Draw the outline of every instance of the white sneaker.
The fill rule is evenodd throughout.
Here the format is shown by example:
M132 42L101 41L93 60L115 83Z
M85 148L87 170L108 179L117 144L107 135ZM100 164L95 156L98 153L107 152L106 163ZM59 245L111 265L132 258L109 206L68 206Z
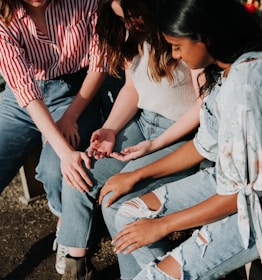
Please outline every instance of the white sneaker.
M64 274L66 263L65 265L65 260L66 256L69 252L69 251L68 247L65 246L57 243L58 232L58 228L56 232L56 237L53 243L53 251L57 251L56 256L56 260L55 267L57 272L62 275L63 274Z

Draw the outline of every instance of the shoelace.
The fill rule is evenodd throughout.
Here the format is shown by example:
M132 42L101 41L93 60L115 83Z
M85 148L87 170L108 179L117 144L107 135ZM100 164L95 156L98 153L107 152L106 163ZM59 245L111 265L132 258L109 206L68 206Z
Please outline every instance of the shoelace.
M60 251L56 253L62 258L64 258L68 252L68 248L65 246L61 245L59 246L58 247L58 251Z

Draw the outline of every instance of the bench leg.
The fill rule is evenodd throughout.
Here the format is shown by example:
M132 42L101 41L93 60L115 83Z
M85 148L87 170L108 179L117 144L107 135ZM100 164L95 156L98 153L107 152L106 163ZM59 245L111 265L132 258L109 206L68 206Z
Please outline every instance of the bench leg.
M41 151L41 143L40 143L36 145L36 146L28 156L19 171L22 183L22 184L24 195L18 199L24 203L27 204L45 195L45 191L44 191L42 183L36 180L35 177L36 174L35 169L38 163Z

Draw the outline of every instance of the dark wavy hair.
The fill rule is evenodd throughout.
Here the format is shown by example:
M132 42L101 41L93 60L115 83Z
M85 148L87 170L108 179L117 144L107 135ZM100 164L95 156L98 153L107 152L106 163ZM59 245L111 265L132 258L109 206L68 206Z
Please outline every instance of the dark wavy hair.
M126 63L132 60L136 55L141 54L143 44L146 40L151 46L149 61L149 66L152 77L155 81L160 81L161 77L166 77L173 82L173 78L171 71L176 67L177 61L171 58L171 48L166 42L161 32L158 30L154 16L155 16L155 0L120 0L119 2L124 14L124 19L122 19L114 13L111 7L112 0L99 0L98 5L98 14L97 31L99 38L102 55L107 55L109 66L109 73L114 76L118 76L118 67L125 68ZM128 37L126 37L127 33L128 28Z
M210 55L216 60L231 64L242 54L249 51L262 51L261 28L260 18L255 14L251 13L241 4L239 0L159 0L157 4L157 9L158 13L157 18L158 26L162 32L168 35L176 37L187 37L194 41L200 41L204 43ZM201 88L201 94L211 89L217 82L220 76L221 69L214 64L207 67L204 72L206 77L206 83Z

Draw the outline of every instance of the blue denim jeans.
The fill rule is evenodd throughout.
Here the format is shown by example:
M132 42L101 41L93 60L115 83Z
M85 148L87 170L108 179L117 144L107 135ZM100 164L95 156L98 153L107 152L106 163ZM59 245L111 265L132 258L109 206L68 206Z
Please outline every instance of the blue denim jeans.
M0 102L0 129L1 133L0 142L0 191L2 191L15 175L22 164L27 155L41 139L41 135L38 129L33 122L26 109L19 106L10 88L7 85ZM37 168L37 174L36 178L43 183L46 192L49 205L51 210L55 215L60 216L62 210L61 201L62 175L60 169L60 160L49 144L43 144L42 151L39 164ZM68 82L61 80L37 81L44 95L44 101L50 112L56 122L63 114L70 104L71 104L81 85L83 80L78 77ZM81 138L80 150L85 150L89 144L89 140L92 132L101 126L101 114L99 109L93 101L83 113L78 121L79 131Z
M141 272L132 279L139 280L143 280L164 279L169 280L174 279L159 269L156 265L159 261L169 255L176 259L181 265L181 279L195 280L193 279L218 279L235 269L242 266L248 262L258 258L258 253L255 244L254 239L250 239L250 246L248 250L245 250L239 232L237 222L237 213L226 218L225 219L203 226L200 230L196 230L191 237L177 248L166 251L168 239L164 239L151 245L142 247L136 250L131 254L140 266ZM116 227L118 231L126 224L142 218L158 218L184 209L192 206L208 198L216 193L216 182L212 167L208 169L199 171L195 174L181 180L163 185L154 191L155 195L161 200L161 208L157 211L151 211L142 202L141 207L132 209L128 204L123 204L120 208L115 218ZM208 241L205 245L199 237L199 233ZM123 266L129 265L127 257ZM126 255L122 254L124 260Z
M91 191L87 193L81 193L77 190L68 186L64 181L63 186L62 199L63 203L62 220L60 228L58 242L67 246L83 248L89 246L90 236L95 208L95 201L99 191L107 179L118 172L130 171L150 163L168 154L180 146L188 140L185 139L156 152L128 162L122 162L112 158L105 158L94 161L92 169L86 171L92 179L94 183ZM147 111L142 111L141 115L130 122L117 136L114 150L119 151L128 146L136 144L146 139L154 139L164 132L174 122L155 113ZM138 184L131 193L120 199L109 208L102 207L104 219L111 235L114 236L116 232L114 225L114 218L120 204L124 201L140 194L152 190L159 185L159 181L164 182L170 182L184 177L196 171L196 167L189 170L157 180L149 179L142 184ZM134 264L129 268L135 276L140 269L136 270L137 265L132 257ZM107 199L108 195L103 200L103 206ZM120 269L123 267L120 264Z

